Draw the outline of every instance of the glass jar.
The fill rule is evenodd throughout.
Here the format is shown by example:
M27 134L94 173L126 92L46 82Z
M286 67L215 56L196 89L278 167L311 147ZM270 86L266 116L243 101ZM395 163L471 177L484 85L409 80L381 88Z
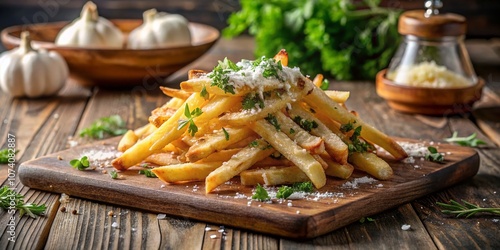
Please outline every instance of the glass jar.
M398 29L399 33L403 36L403 40L389 65L386 76L390 80L397 84L420 87L443 88L465 87L476 84L478 80L470 61L467 51L464 44L464 38L466 29L465 18L462 16L454 14L446 14L426 15L426 11L422 10L412 10L402 14L399 20Z

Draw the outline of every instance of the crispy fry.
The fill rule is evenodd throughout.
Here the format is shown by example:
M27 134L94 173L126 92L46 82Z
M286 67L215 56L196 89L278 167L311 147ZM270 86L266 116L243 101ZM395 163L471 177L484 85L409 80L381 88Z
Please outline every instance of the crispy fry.
M216 152L213 153L198 161L197 160L198 163L209 162L223 162L228 161L231 157L243 149L241 148L235 148L231 149L226 149Z
M350 95L350 92L348 91L327 90L326 91L325 89L325 94L333 101L339 103L345 103L348 99Z
M192 181L201 181L205 179L210 173L221 166L222 162L206 162L202 163L186 163L164 166L151 169L154 174L161 180L168 183L172 183Z
M180 99L185 100L192 94L190 93L179 89L175 89L163 86L160 86L160 88L164 94L170 97L175 97Z
M319 137L310 134L299 126L292 120L281 112L277 112L274 114L280 126L282 131L286 134L299 145L303 148L307 150L312 154L321 154L325 152L325 148L323 140Z
M122 137L119 142L117 148L118 151L123 152L135 144L138 140L139 139L133 130L128 130Z
M180 162L177 157L177 155L169 152L170 153L159 153L153 154L149 156L145 159L146 162L161 166L176 164L179 164Z
M326 150L330 155L334 159L338 162L342 164L347 163L348 152L348 148L346 144L339 137L333 133L318 119L312 114L302 108L299 104L295 103L296 104L292 104L292 109L288 110L288 112L293 119L303 119L299 122L307 122L311 123L315 122L317 126L316 128L311 128L311 134L321 137L324 141Z
M194 79L200 78L203 75L207 73L208 73L208 72L204 70L192 69L188 71L188 78L189 80Z
M343 179L348 179L354 171L354 167L350 164L348 163L344 164L340 164L340 163L334 161L328 157L322 157L325 162L326 162L328 166L325 170L326 175L328 176L337 177Z
M389 164L375 154L368 152L361 153L353 152L349 157L349 161L353 164L355 168L363 171L371 175L380 180L387 180L393 175L393 171Z
M330 99L322 90L316 87L311 82L306 82L306 85L313 86L314 88L304 99L307 104L308 104L317 111L324 114L342 124L346 124L350 122L356 122L357 126L362 126L361 136L365 139L383 148L393 155L394 159L400 160L406 158L408 155L399 144L391 138L377 129L361 120L361 119L355 116L335 102Z
M170 108L166 107L161 107L154 109L151 113L151 115L148 120L149 120L150 124L152 124L157 127L159 127L166 121L175 113L177 109Z
M240 151L232 157L229 161L225 162L218 168L209 174L205 180L205 185L206 193L210 193L217 187L250 167L256 162L263 159L271 154L275 151L272 147L268 147L268 143L261 139L256 141L256 146L248 146Z
M319 88L321 87L324 77L322 74L317 74L313 80L314 81L312 81L315 86Z
M288 52L287 54L286 50L282 49L274 56L274 58L276 61L280 61L282 66L288 66Z
M247 137L254 135L254 133L251 129L247 128L240 128L236 129L232 128L227 128L226 130L227 136L224 132L224 130L220 130L215 133L207 135L201 138L193 145L189 149L186 156L190 162L195 162L217 151L224 149L230 145L242 140Z
M255 185L259 184L272 185L293 184L293 183L309 181L309 179L305 173L302 170L295 166L291 166L287 167L283 166L279 166L262 169L255 169L247 170L243 171L240 175L241 185Z
M285 134L279 131L265 120L258 120L251 125L251 128L274 147L278 151L302 170L308 177L315 186L316 188L320 188L324 186L326 182L326 177L322 165L311 155L304 149L299 146Z

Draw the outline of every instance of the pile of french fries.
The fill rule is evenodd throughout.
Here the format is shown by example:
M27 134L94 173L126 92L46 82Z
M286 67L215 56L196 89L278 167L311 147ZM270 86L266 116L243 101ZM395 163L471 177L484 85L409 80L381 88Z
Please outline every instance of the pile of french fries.
M229 93L216 86L212 86L210 78L199 77L208 72L197 70L190 70L187 81L180 83L180 89L161 87L162 91L171 98L167 103L153 111L148 124L138 129L128 131L119 142L118 149L122 154L111 163L117 170L124 170L145 162L158 166L152 169L158 178L167 183L182 183L196 181L205 181L206 194L212 192L219 186L235 177L239 176L242 185L278 185L309 181L318 189L326 184L327 176L348 179L356 168L382 180L390 179L393 173L392 168L373 151L359 152L350 152L349 147L352 132L342 132L342 125L350 123L356 127L361 126L360 139L371 145L377 145L389 152L395 159L403 159L407 157L406 152L390 137L360 119L354 112L350 112L344 105L349 96L349 92L328 90L324 91L319 88L324 76L318 74L313 81L302 75L287 91L266 85L268 95L264 97L262 106L254 108L250 111L242 109L242 101L245 95L258 92L254 88L237 89L235 93ZM288 54L283 49L273 58L286 68L288 62ZM180 126L181 122L190 126ZM314 126L303 126L307 123Z

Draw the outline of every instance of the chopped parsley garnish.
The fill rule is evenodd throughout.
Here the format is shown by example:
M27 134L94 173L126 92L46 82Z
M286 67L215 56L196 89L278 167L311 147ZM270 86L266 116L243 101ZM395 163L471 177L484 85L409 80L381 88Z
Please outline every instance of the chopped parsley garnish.
M259 145L258 141L255 140L253 141L248 145L251 147L257 147Z
M325 78L322 82L320 86L320 89L324 90L328 90L330 84L329 80Z
M226 58L222 61L219 61L218 65L214 68L212 72L208 74L208 76L212 81L211 86L216 86L223 90L226 94L227 93L235 94L234 87L235 86L229 83L229 78L228 74L232 72L235 72L241 69L241 68L236 65L235 63L230 60Z
M256 108L257 105L260 109L264 108L264 101L260 98L258 94L254 93L250 93L246 95L245 96L242 101L242 108L243 110L247 110L255 108Z
M292 128L290 128L289 132L290 134L294 134L296 131Z
M154 172L153 172L149 169L142 169L144 170L139 170L139 174L144 175L149 178L157 178L157 177Z
M86 136L95 139L102 139L106 136L114 136L123 135L127 130L125 127L125 123L122 118L118 115L112 115L108 117L103 117L98 119L92 123L89 127L80 130L79 135L81 138Z
M263 68L263 74L262 72L263 77L268 78L273 77L277 79L282 82L285 80L280 76L279 71L280 73L283 69L283 65L282 67L281 61L277 61L273 58L267 58L263 56L253 62L253 67L255 68L259 66Z
M117 179L118 178L118 174L116 170L113 170L109 172L110 177L113 179Z
M46 210L46 204L39 205L31 203L25 203L24 196L11 189L10 187L6 185L0 188L0 206L4 209L9 210L9 214L11 213L10 210L15 209L19 211L19 216L21 217L26 214L33 218L44 214Z
M192 136L194 136L198 130L198 128L195 123L193 119L199 116L203 113L201 109L197 107L191 112L189 109L189 107L186 103L185 108L185 110L184 115L189 119L185 120L179 120L178 123L178 128L176 129L180 130L189 124L188 131L188 133Z
M449 142L453 142L461 146L476 147L479 145L486 145L486 142L476 138L476 133L471 134L470 136L464 137L458 137L458 134L455 130L451 138L445 138L445 141Z
M276 196L276 198L286 199L294 193L294 189L292 187L286 186L281 186L278 190Z
M444 156L440 153L438 151L435 147L429 146L428 149L429 152L425 155L425 159L433 162L442 163L444 162Z
M226 141L228 141L230 137L229 133L228 133L224 127L222 127L222 130L224 134Z
M276 116L275 116L272 114L268 113L268 116L264 119L266 120L272 125L274 126L277 131L280 131L280 126L277 120Z
M293 121L299 125L300 127L309 132L311 132L311 130L316 128L318 127L318 123L316 121L312 120L303 119L303 118L299 116L295 116L293 119Z
M348 149L349 153L357 152L361 153L374 150L374 147L370 144L364 141L359 138L361 134L362 128L362 126L357 126L355 129L353 123L349 123L341 125L340 130L340 131L345 133L349 132L354 129L354 130L352 134L349 139L351 141L348 145Z
M362 217L359 221L360 223L364 223L366 221L370 222L374 222L375 220L375 219L368 217Z
M89 161L87 156L83 156L79 159L74 159L69 162L72 167L79 170L84 170L88 168L90 166Z
M309 182L300 182L298 183L294 183L291 187L289 186L281 186L278 190L277 195L276 193L276 198L280 198L285 199L292 195L295 192L304 192L309 193L314 191L313 183Z
M269 195L266 189L264 188L259 184L258 183L255 189L255 193L252 195L252 199L258 200L261 201L265 201L270 199Z
M209 100L209 93L208 93L206 88L204 85L202 89L200 92L200 96L207 100L208 98Z

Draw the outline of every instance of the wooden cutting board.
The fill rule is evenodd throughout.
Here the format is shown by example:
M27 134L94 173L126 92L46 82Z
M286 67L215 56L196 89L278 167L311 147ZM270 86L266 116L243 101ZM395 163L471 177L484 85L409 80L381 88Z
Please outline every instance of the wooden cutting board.
M252 187L241 186L237 177L216 190L213 194L206 195L203 182L166 185L157 178L149 178L138 174L139 166L121 173L125 178L121 180L113 180L99 168L95 170L78 171L69 165L70 160L87 154L91 160L91 164L106 163L106 156L112 155L118 139L114 138L84 146L80 146L22 163L19 168L19 176L22 183L28 187L119 205L213 223L227 226L231 226L291 238L311 238L327 233L356 221L363 217L369 216L450 186L473 176L477 173L479 166L479 155L474 149L446 144L436 145L440 152L446 153L444 164L433 163L416 157L414 163L388 161L395 171L392 180L352 185L367 174L357 172L348 180L329 178L326 185L315 194L305 198L282 202L275 200L270 203L249 200L252 194ZM398 141L417 143L408 139L398 139ZM103 168L109 171L113 170L110 166Z

